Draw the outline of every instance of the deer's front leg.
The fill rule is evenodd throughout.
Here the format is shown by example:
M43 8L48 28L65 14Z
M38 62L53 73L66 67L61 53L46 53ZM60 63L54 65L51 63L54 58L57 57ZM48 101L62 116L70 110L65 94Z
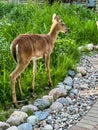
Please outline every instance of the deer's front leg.
M34 93L35 80L36 68L37 64L37 60L35 59L33 59L33 74L32 87L32 91L31 89L32 94ZM33 95L31 95L33 96L35 95Z
M48 80L49 86L53 86L50 74L50 55L45 54L45 57L46 69L48 76Z

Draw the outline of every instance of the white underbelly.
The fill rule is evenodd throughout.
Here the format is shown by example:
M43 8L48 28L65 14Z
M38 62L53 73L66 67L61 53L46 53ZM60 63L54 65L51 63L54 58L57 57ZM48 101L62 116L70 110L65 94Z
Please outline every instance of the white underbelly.
M37 60L42 58L44 57L32 57L31 60Z

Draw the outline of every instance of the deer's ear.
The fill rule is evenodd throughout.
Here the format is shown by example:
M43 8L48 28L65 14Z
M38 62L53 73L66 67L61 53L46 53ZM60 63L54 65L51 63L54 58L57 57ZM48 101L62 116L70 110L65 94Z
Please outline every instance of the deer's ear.
M56 18L56 14L54 13L52 17L52 23Z
M53 15L52 22L56 21L59 22L61 21L59 17L59 16L54 13Z

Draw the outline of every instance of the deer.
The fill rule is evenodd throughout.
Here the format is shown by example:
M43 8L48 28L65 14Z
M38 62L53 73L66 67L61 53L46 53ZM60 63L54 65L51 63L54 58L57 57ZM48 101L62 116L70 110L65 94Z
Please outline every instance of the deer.
M15 107L19 106L18 105L18 103L16 95L15 86L15 82L17 81L20 92L22 95L22 89L20 81L20 77L21 73L25 70L28 65L29 65L30 61L33 61L33 71L32 88L31 86L32 93L34 93L34 89L35 83L34 85L36 71L37 61L38 59L43 58L45 59L45 64L48 78L48 82L49 86L52 86L52 82L50 74L50 56L54 47L55 42L57 37L60 31L61 32L66 33L68 32L68 28L65 25L61 20L59 16L55 14L53 14L52 19L52 24L50 30L48 34L21 34L16 37L12 42L10 47L13 58L14 59L16 63L16 67L12 72L10 75L10 79L12 95L12 101Z

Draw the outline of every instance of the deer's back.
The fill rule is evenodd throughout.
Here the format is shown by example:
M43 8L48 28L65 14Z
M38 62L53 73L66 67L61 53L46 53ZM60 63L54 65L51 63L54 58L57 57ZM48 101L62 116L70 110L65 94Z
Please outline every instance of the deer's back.
M40 57L44 57L44 56L47 52L48 54L51 53L53 46L50 38L49 35L45 35L39 34L40 35L35 34L37 35L31 34L24 34L20 35L14 39L11 46L12 54L16 62L17 60L17 50L20 57L21 59L24 55L26 59L27 58L30 58L35 57L39 58Z

